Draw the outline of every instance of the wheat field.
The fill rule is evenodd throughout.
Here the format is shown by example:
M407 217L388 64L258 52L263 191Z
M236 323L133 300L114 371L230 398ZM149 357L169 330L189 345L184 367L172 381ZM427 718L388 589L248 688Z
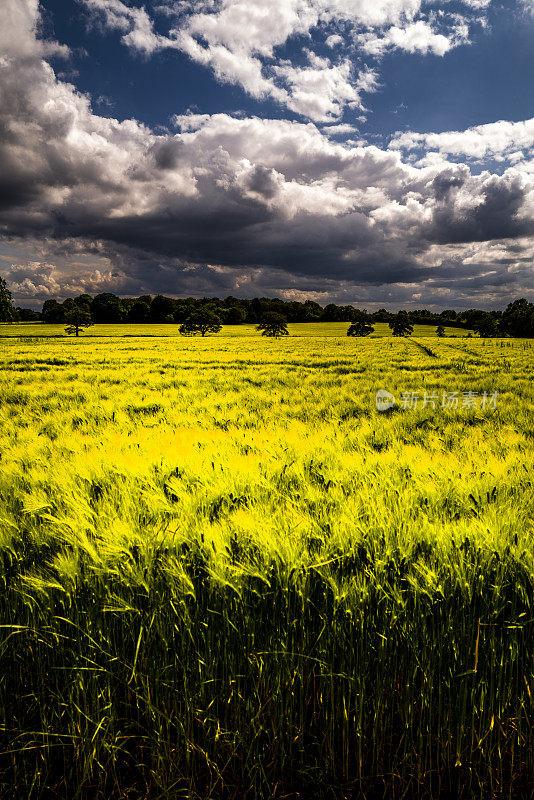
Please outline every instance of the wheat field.
M218 336L181 338L175 326L95 326L79 339L66 338L60 325L2 325L0 333L0 547L2 559L0 613L0 788L15 798L357 798L530 798L534 781L534 640L533 343L526 340L464 338L464 331L449 329L442 340L420 326L410 339L394 339L383 324L370 339L348 339L343 323L293 324L285 340L265 340L250 326L225 326ZM398 402L384 414L376 409L375 394L380 388L391 392Z

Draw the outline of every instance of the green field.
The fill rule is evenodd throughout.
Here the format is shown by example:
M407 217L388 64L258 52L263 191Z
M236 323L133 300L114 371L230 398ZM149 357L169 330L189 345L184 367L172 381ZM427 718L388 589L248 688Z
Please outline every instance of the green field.
M64 325L0 325L0 547L3 566L0 606L0 795L15 798L210 798L517 798L530 797L534 779L534 478L534 345L529 340L464 338L466 331L448 329L456 338L439 339L418 325L411 339L395 339L384 324L367 340L346 337L347 324L293 324L284 340L263 339L252 326L226 326L215 336L180 338L177 325L95 325L78 339L63 337ZM377 412L374 396L379 388L393 392L398 402L388 412Z
M87 329L83 335L85 337L144 337L179 336L179 324L97 324ZM64 324L46 324L38 323L18 323L12 324L0 323L0 339L5 338L31 337L40 338L60 337L67 338ZM320 323L289 323L288 328L292 336L305 337L345 336L350 323ZM257 326L249 323L239 325L225 325L218 339L229 337L258 337ZM419 337L435 337L436 326L414 325L414 336ZM393 335L387 323L374 323L375 331L370 338ZM447 337L464 338L469 331L460 328L444 327Z

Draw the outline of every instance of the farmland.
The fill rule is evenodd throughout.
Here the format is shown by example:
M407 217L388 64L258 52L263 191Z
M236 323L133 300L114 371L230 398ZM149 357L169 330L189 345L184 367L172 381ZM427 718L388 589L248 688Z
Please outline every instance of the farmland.
M449 328L443 340L419 325L410 339L394 339L384 323L369 339L350 339L342 323L293 324L286 340L264 340L252 326L225 326L215 337L178 337L177 326L95 325L78 339L63 337L63 325L0 325L0 549L3 562L0 607L0 788L14 797L171 798L528 797L534 778L534 594L534 511L533 472L534 346L530 340L463 338L466 332ZM385 414L376 410L375 393L388 389L398 402Z

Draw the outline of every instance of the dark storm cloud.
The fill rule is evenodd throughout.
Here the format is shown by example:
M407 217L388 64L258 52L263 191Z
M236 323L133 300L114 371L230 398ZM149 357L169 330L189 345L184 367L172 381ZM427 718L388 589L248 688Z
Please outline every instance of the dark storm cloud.
M469 172L466 167L464 169L464 174L456 174L451 170L446 170L436 176L433 180L431 184L436 200L440 201L444 201L448 200L451 190L458 189L464 185L468 176Z
M452 203L437 207L434 212L429 238L441 243L460 242L487 241L502 239L510 239L534 235L534 226L532 218L521 217L520 212L527 200L530 187L525 187L520 175L514 176L492 176L480 184L480 201L471 208L458 208Z

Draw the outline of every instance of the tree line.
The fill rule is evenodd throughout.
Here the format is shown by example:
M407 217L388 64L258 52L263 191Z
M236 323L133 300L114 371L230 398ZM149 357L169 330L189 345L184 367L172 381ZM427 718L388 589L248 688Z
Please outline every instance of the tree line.
M134 298L123 298L111 293L101 293L94 296L83 294L60 302L54 299L45 301L41 312L14 306L4 279L0 279L0 321L41 321L47 323L72 325L75 318L83 319L83 326L102 323L114 324L123 323L151 324L175 323L181 326L200 315L211 320L213 325L262 323L272 314L280 316L287 322L346 322L357 326L363 323L370 326L377 322L391 323L398 315L383 308L371 314L350 305L338 305L331 303L325 306L311 300L303 302L269 298L240 299L230 296L226 298L173 298L162 295L144 295ZM403 312L412 326L416 324L435 325L439 328L452 327L474 330L484 336L509 335L523 337L534 337L534 304L519 298L508 305L505 311L484 311L477 309L458 311L450 309L438 313L423 309Z

